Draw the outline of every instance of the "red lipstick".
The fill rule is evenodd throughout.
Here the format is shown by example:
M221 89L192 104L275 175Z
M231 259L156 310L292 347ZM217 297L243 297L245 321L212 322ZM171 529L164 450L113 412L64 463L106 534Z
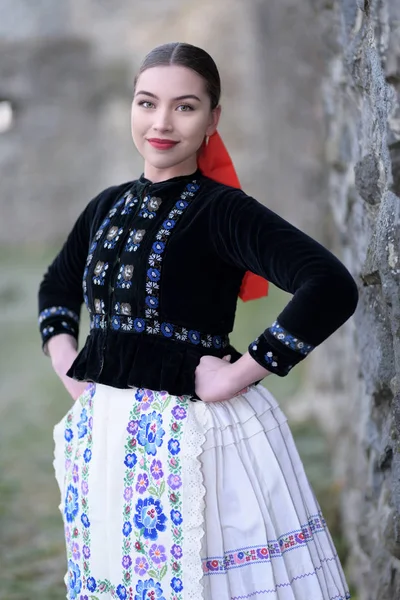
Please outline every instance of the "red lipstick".
M179 143L179 142L167 139L151 138L150 138L146 140L155 148L161 150L166 150L170 149Z

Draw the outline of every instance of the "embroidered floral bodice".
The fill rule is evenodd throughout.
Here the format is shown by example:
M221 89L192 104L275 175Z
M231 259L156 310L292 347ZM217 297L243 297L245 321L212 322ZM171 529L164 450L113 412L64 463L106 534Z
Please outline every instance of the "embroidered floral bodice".
M39 294L39 321L44 346L53 335L65 333L78 337L81 304L85 303L90 316L90 331L85 344L68 374L77 379L97 382L121 388L132 386L167 391L173 395L194 394L194 373L201 356L208 354L220 357L230 353L235 361L240 355L229 344L229 334L233 328L237 299L244 273L249 270L263 277L294 296L276 320L248 346L254 359L270 371L282 376L346 321L355 310L358 295L354 280L341 262L316 241L243 192L212 181L198 171L191 176L177 177L161 183L152 183L144 178L105 190L89 203L75 224L64 246L49 268L41 284Z

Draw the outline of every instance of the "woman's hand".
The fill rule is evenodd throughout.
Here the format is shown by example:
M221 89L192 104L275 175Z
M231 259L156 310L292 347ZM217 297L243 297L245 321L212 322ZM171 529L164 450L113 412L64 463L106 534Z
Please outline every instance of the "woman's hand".
M67 376L66 374L74 361L78 353L75 338L67 334L60 334L50 339L47 346L47 350L51 358L52 364L54 370L73 399L76 400L84 391L88 387L88 382L77 381Z
M231 369L232 365L229 363L230 355L222 359L211 356L203 356L195 372L195 390L198 397L205 402L217 402L229 399L239 391L232 386Z
M239 360L232 364L230 362L230 355L221 359L211 356L203 356L195 372L195 390L198 397L205 402L218 402L230 399L244 392L247 387L257 381L262 379L270 373L256 362L247 351Z

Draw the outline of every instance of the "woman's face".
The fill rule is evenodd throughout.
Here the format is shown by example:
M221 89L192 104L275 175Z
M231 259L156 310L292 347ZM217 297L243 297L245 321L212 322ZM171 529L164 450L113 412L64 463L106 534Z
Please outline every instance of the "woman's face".
M133 141L145 162L145 176L154 181L161 180L180 175L190 174L197 169L197 153L206 136L212 135L216 130L220 115L220 106L211 111L210 99L203 78L193 71L185 67L172 65L149 68L138 77L132 107L132 117L131 121Z

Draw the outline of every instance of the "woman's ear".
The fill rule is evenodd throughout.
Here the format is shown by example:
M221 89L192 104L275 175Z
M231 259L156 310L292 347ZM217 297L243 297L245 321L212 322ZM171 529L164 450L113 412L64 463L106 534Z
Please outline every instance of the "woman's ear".
M222 107L219 104L216 108L211 111L210 122L208 127L206 131L206 136L212 136L216 131L220 120Z

